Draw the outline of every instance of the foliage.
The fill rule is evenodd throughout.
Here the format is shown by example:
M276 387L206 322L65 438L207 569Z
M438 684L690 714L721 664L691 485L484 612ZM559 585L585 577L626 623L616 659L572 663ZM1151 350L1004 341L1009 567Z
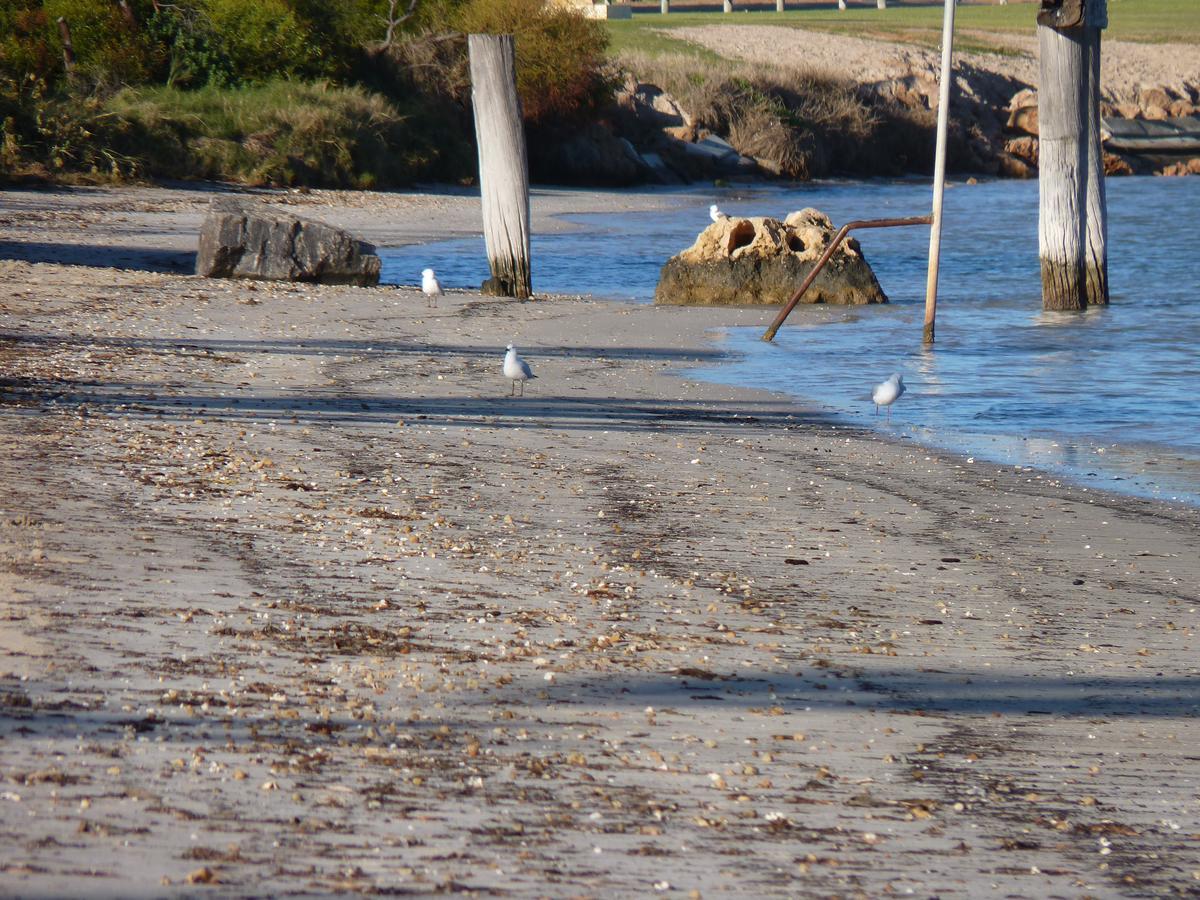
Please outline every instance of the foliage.
M591 112L611 95L613 80L606 64L607 35L602 24L570 10L548 5L545 0L469 0L455 18L455 25L465 33L515 34L518 89L526 119L532 122L576 117Z
M120 180L137 177L139 173L138 161L114 148L122 142L121 133L126 124L109 113L97 97L62 98L45 95L45 83L31 78L22 104L18 108L9 98L11 83L0 77L0 173L15 180L25 177L62 180Z
M316 56L310 49L314 38L283 0L201 0L201 8L210 24L215 44L230 61L239 81L250 83L277 77L290 77L303 74L311 75L316 67Z
M122 91L109 102L108 112L126 124L123 151L136 158L143 174L156 177L204 178L258 185L318 185L356 188L397 186L437 171L442 150L388 100L358 88L339 88L323 83L273 82L231 90L210 87L189 91L161 87Z
M146 28L148 38L157 49L155 81L171 87L197 87L205 85L232 85L239 81L233 61L224 51L208 20L193 9L175 5L162 5L147 19Z
M46 81L53 77L55 70L61 67L61 56L49 42L50 22L39 0L10 0L0 6L0 75L17 82L36 81Z
M63 43L55 23L61 18L69 24L71 40L77 61L74 78L89 86L107 89L124 84L144 81L149 75L151 49L146 42L144 33L125 19L116 3L111 0L45 0L43 5L50 42L59 56L62 51Z

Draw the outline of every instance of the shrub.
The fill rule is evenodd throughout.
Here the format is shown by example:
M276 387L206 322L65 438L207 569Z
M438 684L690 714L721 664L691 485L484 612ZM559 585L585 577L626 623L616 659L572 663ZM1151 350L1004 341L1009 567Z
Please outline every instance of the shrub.
M545 0L468 0L455 17L455 25L465 33L515 34L518 89L526 119L534 123L552 119L584 117L608 100L614 83L606 60L607 33L600 23L568 9L549 6Z
M156 67L154 81L172 87L199 87L205 85L232 85L239 81L233 61L223 49L207 18L195 9L174 5L161 5L146 21L147 38L156 46Z
M60 17L68 24L76 59L75 77L87 86L108 89L124 84L141 82L147 77L151 67L150 62L151 49L142 32L125 20L116 3L111 0L45 0L43 6L47 21L50 42L61 60L62 43L55 23Z
M251 82L311 73L317 61L309 34L301 22L282 0L201 0L201 7L211 26L213 42L231 62L233 70L243 82Z
M58 77L62 69L61 56L50 41L50 21L38 0L10 0L0 5L0 77L4 77L13 85L28 84L30 80L48 82Z

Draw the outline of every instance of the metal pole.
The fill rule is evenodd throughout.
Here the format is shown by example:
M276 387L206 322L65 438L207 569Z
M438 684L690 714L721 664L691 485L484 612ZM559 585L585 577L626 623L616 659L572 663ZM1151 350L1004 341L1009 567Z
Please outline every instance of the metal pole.
M952 80L951 66L954 18L956 0L945 0L943 27L941 68L934 175L933 200L923 341L926 345L934 342L941 235L947 135L950 91Z
M840 228L822 255L816 262L800 286L763 335L762 340L769 342L773 340L776 333L818 275L849 232L854 229L887 227L930 224L931 216L869 220L855 220L847 223Z

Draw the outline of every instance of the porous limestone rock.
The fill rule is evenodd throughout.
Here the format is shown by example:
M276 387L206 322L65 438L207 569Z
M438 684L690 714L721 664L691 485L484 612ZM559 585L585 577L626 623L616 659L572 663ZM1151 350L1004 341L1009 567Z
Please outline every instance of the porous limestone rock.
M828 217L812 207L789 215L784 221L768 217L726 218L709 225L690 247L670 259L663 268L654 298L657 305L782 305L788 301L830 243L836 231ZM857 241L846 238L802 298L802 302L853 305L888 302Z
M196 271L200 276L265 280L302 281L339 284L373 285L378 283L381 263L373 245L357 239L342 229L324 223L275 210L264 205L232 198L219 198L213 201L201 229Z

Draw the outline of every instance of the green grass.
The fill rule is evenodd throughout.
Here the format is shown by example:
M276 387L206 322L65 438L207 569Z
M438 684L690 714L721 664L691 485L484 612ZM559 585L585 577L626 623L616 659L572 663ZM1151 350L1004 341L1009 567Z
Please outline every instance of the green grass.
M891 0L887 9L880 10L859 0L848 0L852 7L840 13L831 0L820 5L778 13L771 11L739 11L723 15L717 5L713 12L673 12L666 16L653 12L654 7L641 4L633 19L607 21L611 37L610 52L618 56L628 51L657 56L678 53L680 41L657 33L659 29L712 24L779 25L865 37L908 42L931 47L939 45L943 12L942 4L900 4ZM1109 0L1109 24L1105 38L1131 41L1200 43L1200 0ZM960 5L956 12L956 47L971 50L1005 50L1004 35L1035 36L1037 4L1029 2L1016 2L1005 5ZM699 55L695 48L688 44L691 53Z
M161 86L124 90L108 101L106 113L123 123L122 148L141 172L153 176L209 178L251 184L293 185L306 184L360 188L404 184L425 173L435 165L439 151L404 114L382 96L356 88L340 88L318 83L275 81L263 85L231 89L208 87L189 92Z

